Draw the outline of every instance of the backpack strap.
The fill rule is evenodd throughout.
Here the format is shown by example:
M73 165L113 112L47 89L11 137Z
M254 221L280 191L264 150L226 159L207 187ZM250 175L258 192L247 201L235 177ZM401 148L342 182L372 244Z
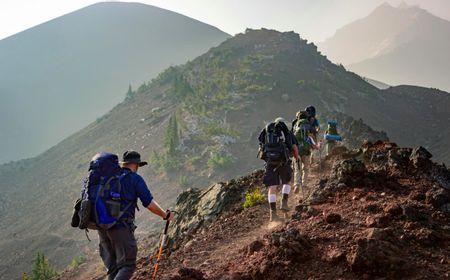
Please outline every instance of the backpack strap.
M264 144L270 143L269 142L269 126L273 124L274 123L270 123L266 125L265 130L266 134L265 132L265 139L266 137L265 142Z
M120 181L126 177L128 175L132 173L132 172L128 170L124 170L122 174L119 177L119 187L121 192L121 185ZM130 204L135 204L136 209L139 211L140 211L140 210L137 203L135 202L130 202L131 203L126 206L127 209ZM125 213L125 210L124 211Z

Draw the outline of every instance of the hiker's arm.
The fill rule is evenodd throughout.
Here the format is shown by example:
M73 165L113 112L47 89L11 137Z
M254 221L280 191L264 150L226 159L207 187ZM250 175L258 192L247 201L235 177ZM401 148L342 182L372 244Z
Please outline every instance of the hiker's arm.
M159 216L164 219L171 220L172 220L174 216L174 212L170 212L169 217L167 211L165 211L155 200L151 200L153 201L148 205L147 209L151 211L153 213Z
M152 200L152 202L148 205L147 209L149 210L156 215L160 216L161 218L165 219L167 214L165 210L154 200Z

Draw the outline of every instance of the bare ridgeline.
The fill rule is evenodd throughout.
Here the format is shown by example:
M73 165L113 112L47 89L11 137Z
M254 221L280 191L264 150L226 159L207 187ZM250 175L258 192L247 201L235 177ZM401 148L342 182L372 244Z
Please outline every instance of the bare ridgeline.
M223 183L216 184L205 190L191 189L180 195L177 201L177 210L182 213L171 227L172 243L168 249L160 270L161 279L368 279L380 277L392 279L442 279L449 277L450 235L449 227L450 195L450 171L444 166L431 161L431 154L424 148L401 148L392 142L365 143L358 152L341 147L323 161L324 175L320 180L318 163L313 168L313 177L316 176L315 184L308 190L308 197L304 199L299 195L289 203L296 208L288 219L272 227L267 225L268 212L265 203L246 209L242 207L244 194L262 185L263 171L256 171L251 175ZM141 258L134 279L147 279L152 259Z

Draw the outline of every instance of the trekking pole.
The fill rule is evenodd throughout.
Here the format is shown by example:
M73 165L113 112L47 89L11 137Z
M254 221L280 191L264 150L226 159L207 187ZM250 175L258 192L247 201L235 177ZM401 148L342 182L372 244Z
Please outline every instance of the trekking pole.
M158 253L157 259L155 265L154 271L152 279L155 280L157 279L157 274L159 267L159 263L161 259L164 248L166 246L168 230L170 222L171 221L167 220L165 226L163 235L161 241L160 247ZM174 211L169 211L175 213L177 213Z

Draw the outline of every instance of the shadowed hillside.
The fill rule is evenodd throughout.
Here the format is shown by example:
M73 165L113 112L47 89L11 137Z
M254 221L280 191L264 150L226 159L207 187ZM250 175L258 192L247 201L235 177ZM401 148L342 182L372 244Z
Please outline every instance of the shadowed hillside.
M5 120L0 123L0 163L34 156L44 151L101 116L122 100L130 83L135 90L141 84L171 65L183 63L201 54L230 36L214 27L181 15L151 6L134 3L104 2L87 7L42 24L0 41L0 119Z

